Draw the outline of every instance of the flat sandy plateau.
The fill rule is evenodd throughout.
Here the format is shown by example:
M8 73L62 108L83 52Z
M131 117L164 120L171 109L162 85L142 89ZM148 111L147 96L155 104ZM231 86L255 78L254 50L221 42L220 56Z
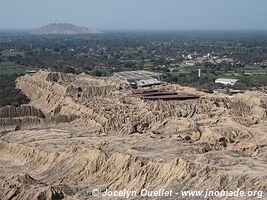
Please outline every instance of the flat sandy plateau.
M168 91L183 92L201 96L201 98L181 101L145 101L133 94L126 84L118 78L95 78L84 74L76 75L40 71L31 76L26 75L17 79L17 87L31 99L30 104L15 108L8 106L0 109L0 200L15 199L19 200L42 199L107 199L101 195L97 197L91 194L94 188L104 191L124 190L139 191L143 189L154 190L162 189L179 191L186 190L224 190L263 191L262 199L266 199L267 177L267 94L263 91L249 91L231 96L220 94L206 94L190 88L167 84L161 87ZM179 196L147 198L136 196L129 199L179 199ZM254 199L248 196L230 199ZM203 199L203 197L193 197L187 199ZM212 199L229 199L225 197ZM121 199L115 196L110 199Z

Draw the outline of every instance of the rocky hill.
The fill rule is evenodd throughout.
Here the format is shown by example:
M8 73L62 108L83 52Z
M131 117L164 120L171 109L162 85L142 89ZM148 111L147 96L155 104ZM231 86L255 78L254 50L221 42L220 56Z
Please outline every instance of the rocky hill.
M102 33L94 29L85 27L82 27L67 23L52 23L54 24L45 25L33 32L33 34L43 35L52 34L66 34L70 35L79 34L98 34Z

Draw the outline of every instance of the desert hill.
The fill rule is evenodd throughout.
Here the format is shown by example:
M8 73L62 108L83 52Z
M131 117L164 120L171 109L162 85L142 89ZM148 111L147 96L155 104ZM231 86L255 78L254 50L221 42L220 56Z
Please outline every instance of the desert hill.
M95 30L95 29L84 27L82 27L67 23L54 23L46 25L45 25L33 32L33 34L45 35L50 34L66 34L70 35L77 34L100 34L101 32Z
M131 89L123 81L116 77L104 78L98 78L83 74L78 75L59 73L47 71L40 71L33 75L26 75L17 79L17 86L30 100L30 104L16 108L12 107L5 107L0 109L0 177L0 199L80 199L107 199L92 196L92 189L97 188L101 190L121 190L126 189L139 191L144 188L154 190L162 188L179 191L184 190L238 190L260 190L266 192L267 184L267 166L266 162L267 138L267 93L248 91L244 93L231 96L220 94L207 94L188 87L182 87L178 85L166 84L165 90L185 92L198 95L202 98L180 101L144 101L132 93ZM252 199L251 197L235 198L230 199ZM144 199L135 196L131 199ZM222 199L215 197L211 199Z

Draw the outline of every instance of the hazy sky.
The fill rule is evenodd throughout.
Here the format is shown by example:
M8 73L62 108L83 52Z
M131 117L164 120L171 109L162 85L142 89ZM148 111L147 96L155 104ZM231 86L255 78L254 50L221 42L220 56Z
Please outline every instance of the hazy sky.
M224 30L231 29L267 29L267 0L0 0L0 29L19 28L37 28L43 25L55 22L66 22L84 26L93 27L100 29L154 29L158 30L169 29L220 29Z

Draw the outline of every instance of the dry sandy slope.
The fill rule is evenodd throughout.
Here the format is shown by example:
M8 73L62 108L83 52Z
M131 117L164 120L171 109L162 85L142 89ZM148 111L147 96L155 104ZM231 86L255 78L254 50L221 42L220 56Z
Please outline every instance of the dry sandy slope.
M248 92L236 96L214 95L201 93L191 88L187 88L176 85L167 85L168 90L190 92L203 96L198 100L161 102L144 102L132 95L125 84L116 78L96 78L85 75L72 75L40 71L32 76L25 76L18 79L17 85L31 100L30 106L39 111L31 112L26 116L21 114L11 115L12 108L7 117L6 110L2 117L2 121L15 118L20 120L30 116L39 117L41 112L46 116L34 124L20 123L21 130L2 132L0 136L0 199L85 199L96 198L89 194L93 188L116 190L126 188L139 191L143 188L152 189L162 188L180 190L194 189L201 190L211 189L218 190L224 189L233 190L240 188L244 190L262 190L266 192L267 164L266 159L267 140L266 103L267 95L260 92ZM17 125L9 123L9 131ZM6 130L5 123L1 129Z

